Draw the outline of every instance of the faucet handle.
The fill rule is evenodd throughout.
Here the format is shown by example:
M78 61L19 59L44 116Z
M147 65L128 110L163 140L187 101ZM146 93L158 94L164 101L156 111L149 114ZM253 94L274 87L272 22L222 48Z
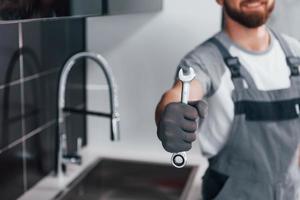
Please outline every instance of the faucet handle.
M83 147L83 142L81 137L78 137L77 140L77 154L80 155L80 153Z
M111 126L111 140L114 141L119 141L120 139L120 117L119 113L115 112L117 113L115 113L112 115Z
M61 144L62 150L62 154L67 154L67 138L66 134L63 134L59 137L61 137Z

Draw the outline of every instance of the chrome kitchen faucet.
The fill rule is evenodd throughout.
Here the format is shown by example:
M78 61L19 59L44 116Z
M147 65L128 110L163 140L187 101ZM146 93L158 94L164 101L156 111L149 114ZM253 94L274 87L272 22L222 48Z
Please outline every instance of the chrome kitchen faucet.
M87 52L82 52L76 54L69 59L64 66L61 71L59 80L58 97L58 137L57 162L57 168L56 170L57 176L62 176L67 169L67 164L75 164L80 165L82 159L78 152L82 145L82 139L78 137L77 144L77 153L70 155L67 148L67 139L65 119L65 113L73 113L89 115L93 115L101 117L107 117L111 119L111 140L116 141L120 140L120 116L118 112L118 105L117 86L114 80L112 72L109 66L107 61L100 55L95 53ZM65 94L68 75L72 68L78 60L83 58L88 58L94 61L102 70L109 86L110 104L111 113L105 113L83 110L75 108L67 108L65 102Z

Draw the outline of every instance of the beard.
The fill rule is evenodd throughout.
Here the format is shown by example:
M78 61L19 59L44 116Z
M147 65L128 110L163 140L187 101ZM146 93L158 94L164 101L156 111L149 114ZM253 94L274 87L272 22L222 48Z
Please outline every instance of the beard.
M235 8L234 8L227 2L231 0L225 0L224 4L224 8L227 15L235 21L244 26L248 28L256 28L266 23L275 7L275 1L270 5L266 5L264 11L259 11L248 13L249 12L244 12ZM254 2L258 2L261 0L243 0L242 4ZM264 3L267 4L267 1Z

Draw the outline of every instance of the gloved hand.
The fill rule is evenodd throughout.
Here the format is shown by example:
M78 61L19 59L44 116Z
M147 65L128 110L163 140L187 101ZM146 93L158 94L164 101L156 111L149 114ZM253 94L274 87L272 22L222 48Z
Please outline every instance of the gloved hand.
M208 107L206 102L202 100L199 101L189 102L189 105L181 103L171 103L167 105L165 109L161 115L157 130L157 134L162 143L165 150L171 153L176 153L190 150L192 148L192 144L196 139L196 131L199 127L197 126L202 124L203 120L207 114L207 107Z

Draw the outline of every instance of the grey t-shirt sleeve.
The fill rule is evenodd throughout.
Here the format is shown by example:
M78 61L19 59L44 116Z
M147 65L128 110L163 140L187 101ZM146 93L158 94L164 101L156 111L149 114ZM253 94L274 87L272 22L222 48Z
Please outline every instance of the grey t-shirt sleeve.
M201 85L205 96L209 93L210 93L211 83L211 79L208 73L207 68L204 63L194 52L191 52L185 56L180 62L177 68L175 76L175 80L178 80L178 73L181 67L185 66L192 67L194 70L196 74L196 75L195 79L199 81Z
M175 76L175 80L177 80L178 72L182 66L186 66L193 67L196 73L196 80L198 80L203 88L204 96L209 97L213 95L218 89L221 82L222 77L225 73L225 69L223 59L220 53L215 46L207 41L197 47L186 55L180 62L177 68Z

